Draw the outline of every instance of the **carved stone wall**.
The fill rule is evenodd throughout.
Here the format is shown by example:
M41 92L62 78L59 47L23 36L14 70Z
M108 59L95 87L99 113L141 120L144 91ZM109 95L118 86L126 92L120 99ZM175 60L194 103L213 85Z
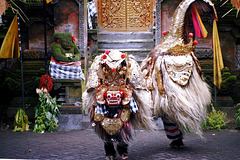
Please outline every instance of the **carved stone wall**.
M79 16L82 15L78 13L78 6L76 2L74 1L66 0L62 0L57 2L54 7L54 16L55 22L54 29L54 33L60 32L70 32L75 37L77 45L79 42L79 34L78 36L79 30Z
M55 18L56 24L54 27L54 32L68 32L72 33L76 40L76 44L78 45L81 52L85 51L84 50L84 30L85 25L84 20L84 0L77 0L73 1L67 0L60 0L62 1L57 1L59 2L55 4Z
M236 45L236 69L239 70L240 70L240 45Z
M213 59L213 50L211 49L205 49L201 48L199 49L195 49L195 55L196 55L198 59Z

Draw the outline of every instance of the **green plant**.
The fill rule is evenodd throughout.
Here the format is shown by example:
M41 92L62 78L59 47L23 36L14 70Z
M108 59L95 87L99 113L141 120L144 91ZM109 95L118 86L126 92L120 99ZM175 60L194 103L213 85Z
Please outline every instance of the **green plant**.
M237 128L240 129L240 107L237 111L237 113L235 115L235 119L237 123ZM240 106L240 103L238 103L237 106Z
M19 108L16 114L14 122L14 130L12 131L27 131L29 130L29 126L30 122L28 121L28 117L24 110L21 108Z
M56 97L54 98L51 97L47 91L47 89L37 89L37 93L39 94L39 98L40 104L36 107L35 108L35 123L33 132L38 133L44 133L45 131L52 132L58 127L58 117L60 114L58 107L61 107L61 105L58 105L56 99Z
M224 120L227 115L228 114L223 113L221 110L217 111L215 109L212 104L211 108L212 106L212 110L209 114L208 112L206 123L208 123L204 125L207 126L204 128L211 129L218 129L216 130L221 131L221 128L225 126L226 126L226 124L230 121L226 121Z
M203 121L202 123L202 127L205 128L207 127L207 121Z
M44 133L45 131L52 132L58 127L58 117L60 114L58 107L61 107L61 105L57 104L56 97L54 98L51 97L49 93L52 89L53 85L53 80L46 74L42 76L39 87L36 89L36 93L40 94L39 95L39 100L40 102L38 106L36 107L35 108L35 123L33 132L38 133Z
M238 89L237 89L239 85L238 85L237 81L238 83L238 78L236 74L237 73L229 72L231 71L227 68L223 68L221 71L222 75L222 79L221 88L219 89L217 89L217 95L220 96L230 96L233 100L235 104L239 98L237 97L238 93Z

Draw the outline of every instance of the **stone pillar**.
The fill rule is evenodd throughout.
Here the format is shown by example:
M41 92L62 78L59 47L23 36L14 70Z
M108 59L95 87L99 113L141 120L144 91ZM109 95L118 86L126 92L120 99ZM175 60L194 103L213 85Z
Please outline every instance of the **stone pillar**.
M84 46L85 48L84 43L84 32L85 28L84 15L84 0L76 0L79 5L79 41L78 45L81 52L82 54L84 51Z
M160 43L161 37L162 28L161 27L161 5L163 1L164 0L156 0L156 18L155 22L156 26L155 33L155 46L156 46Z

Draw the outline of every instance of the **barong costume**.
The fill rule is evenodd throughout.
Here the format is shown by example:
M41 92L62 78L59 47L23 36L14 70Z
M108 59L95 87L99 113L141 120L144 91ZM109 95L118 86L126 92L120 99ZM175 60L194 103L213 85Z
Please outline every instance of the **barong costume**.
M86 90L83 94L83 105L84 109L90 116L92 125L97 133L104 142L104 145L107 157L115 157L116 153L113 142L117 142L117 151L121 157L126 157L127 153L128 141L132 138L134 129L141 129L152 130L156 127L152 120L151 105L151 94L143 84L144 79L141 73L140 67L133 57L125 53L123 53L117 50L107 50L103 54L96 56L91 66L89 75L86 86Z
M200 12L209 12L212 18L217 18L214 6L210 0L183 0L179 5L175 11L169 32L163 32L163 37L159 45L154 48L143 62L141 68L144 77L148 88L152 92L153 106L153 116L162 118L166 133L168 138L175 141L174 143L179 140L177 147L183 146L182 140L182 131L194 133L202 137L202 122L205 120L207 107L211 102L211 93L209 87L203 78L202 71L197 58L194 54L194 48L198 41L193 41L193 34L189 32L189 18L194 8L194 13L196 9ZM202 29L201 27L196 29Z

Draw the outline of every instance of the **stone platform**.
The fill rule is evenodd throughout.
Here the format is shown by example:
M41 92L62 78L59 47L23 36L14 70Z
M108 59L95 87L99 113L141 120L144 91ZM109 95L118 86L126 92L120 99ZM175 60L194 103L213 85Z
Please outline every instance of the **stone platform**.
M84 112L82 112L82 107L80 106L63 106L59 108L61 115L59 117L59 121L57 130L60 131L61 131L80 130L88 128L89 124L89 117L84 114Z
M57 97L58 97L57 101L61 103L67 104L67 105L71 104L76 106L75 103L80 102L81 102L82 89L81 86L81 80L70 80L54 79L53 81L54 85L54 89L56 93L57 91Z
M82 91L81 84L81 80L71 80L55 79L53 80L54 84L54 89L57 95L57 99L58 103L61 103L62 105L59 109L61 114L59 117L59 121L57 130L60 131L80 130L85 129L88 127L89 123L89 118L82 113L81 100Z

